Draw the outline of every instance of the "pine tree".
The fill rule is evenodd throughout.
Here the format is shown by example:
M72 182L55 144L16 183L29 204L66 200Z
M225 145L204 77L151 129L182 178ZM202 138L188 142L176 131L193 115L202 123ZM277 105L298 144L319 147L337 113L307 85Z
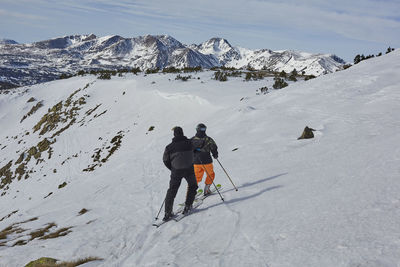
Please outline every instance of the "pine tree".
M358 54L357 54L354 59L354 64L358 64L361 60L361 56Z
M294 68L290 75L288 79L291 81L297 81L296 75L297 77L298 74L296 68L295 70Z

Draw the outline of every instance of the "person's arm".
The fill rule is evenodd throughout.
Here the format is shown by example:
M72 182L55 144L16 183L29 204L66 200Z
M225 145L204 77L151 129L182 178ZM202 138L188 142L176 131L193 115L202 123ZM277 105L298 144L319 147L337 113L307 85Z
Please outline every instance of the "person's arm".
M166 147L163 155L163 161L165 166L170 170L171 170L171 162L169 153L167 149Z
M208 145L209 151L210 151L212 155L216 160L218 157L218 148L214 140L210 137L209 136Z

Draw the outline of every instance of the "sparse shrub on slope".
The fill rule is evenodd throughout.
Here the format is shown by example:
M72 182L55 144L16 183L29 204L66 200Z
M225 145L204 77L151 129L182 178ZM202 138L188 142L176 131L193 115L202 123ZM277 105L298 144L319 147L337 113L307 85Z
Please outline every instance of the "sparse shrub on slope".
M123 136L124 136L123 131L119 131L116 136L113 137L110 142L109 146L108 143L104 143L102 148L98 148L94 150L94 154L92 156L93 160L93 164L84 169L83 171L87 172L94 171L95 167L100 167L106 162L107 162L109 158L113 155L116 150L118 150L121 145ZM101 157L103 150L105 150L108 149L107 154L105 157L101 158Z

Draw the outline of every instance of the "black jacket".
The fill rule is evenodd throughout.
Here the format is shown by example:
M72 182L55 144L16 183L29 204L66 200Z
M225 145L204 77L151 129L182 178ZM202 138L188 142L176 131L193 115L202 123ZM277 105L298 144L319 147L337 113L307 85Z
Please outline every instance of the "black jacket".
M193 169L193 147L191 141L187 137L183 136L177 136L172 139L172 143L166 146L163 156L163 161L166 167L172 171L176 170Z
M213 162L212 157L211 159L210 151L214 158L218 158L218 148L214 140L203 132L198 132L195 136L191 138L192 143L195 151L194 152L194 164L209 164Z

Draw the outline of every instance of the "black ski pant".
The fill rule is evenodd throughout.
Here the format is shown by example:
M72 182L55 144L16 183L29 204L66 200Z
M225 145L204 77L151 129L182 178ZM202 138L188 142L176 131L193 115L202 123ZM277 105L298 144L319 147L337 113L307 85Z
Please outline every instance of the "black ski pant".
M179 170L172 170L171 173L169 189L168 189L165 200L165 213L171 213L173 209L173 203L181 183L183 177L187 181L188 185L186 197L185 205L192 205L198 188L197 181L195 177L194 171L193 167L189 169Z

